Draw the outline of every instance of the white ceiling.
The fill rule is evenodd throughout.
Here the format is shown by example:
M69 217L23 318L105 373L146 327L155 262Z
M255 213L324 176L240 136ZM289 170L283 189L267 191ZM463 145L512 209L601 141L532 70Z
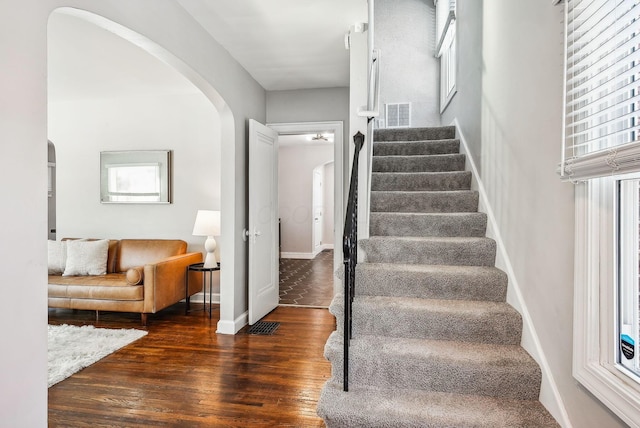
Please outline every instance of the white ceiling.
M349 55L344 46L344 35L354 23L367 21L367 0L176 0L189 13L267 90L282 90L308 88L349 87Z

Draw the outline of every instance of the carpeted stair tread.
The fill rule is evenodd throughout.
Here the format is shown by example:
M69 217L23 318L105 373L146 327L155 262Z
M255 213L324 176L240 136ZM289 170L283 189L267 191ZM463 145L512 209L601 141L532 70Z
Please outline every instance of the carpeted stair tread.
M397 263L420 264L447 265L493 266L495 261L496 247L495 241L489 238L483 237L390 237L373 236L359 242L364 250L366 261L372 263Z
M408 128L380 129L374 130L374 141L407 141L430 140L438 140L455 138L455 126L445 126L443 127L430 127Z
M402 156L374 156L372 166L373 172L431 172L454 171L462 171L465 167L465 156L461 154L441 154L437 155L424 155Z
M503 302L494 302L377 296L357 296L353 303L353 334L356 335L432 339L510 345L520 344L522 322L520 314L509 305ZM337 331L342 331L344 316L344 296L333 298L329 310L337 318Z
M327 428L350 428L354 427L385 428L392 427L401 428L555 428L559 426L544 407L538 401L530 400L497 399L493 397L414 390L398 389L381 390L373 388L353 387L347 392L342 391L342 385L332 382L327 382L322 390L318 407L318 414L325 419Z
M376 172L372 173L371 186L371 191L391 191L395 190L408 191L460 190L469 190L471 183L471 173L467 171L457 171L453 172L433 172L411 173L407 172L399 173L384 173Z
M373 157L384 156L401 156L426 155L459 154L460 142L454 139L445 139L445 140L398 142L373 142Z
M457 190L453 191L371 191L371 212L417 212L421 213L440 212L477 212L478 206L479 195L477 191L467 190Z
M447 299L482 300L500 302L505 301L507 289L507 275L501 270L491 266L459 266L388 263L359 263L356 268L356 295L400 296L433 299Z
M350 343L349 359L350 375L350 385L389 388L418 389L443 392L472 394L528 400L538 398L541 378L541 373L537 364L522 347L515 345L504 345L423 339L376 336L355 336ZM332 379L336 382L342 382L342 364L343 352L342 335L335 332L330 335L325 347L325 356L332 364Z
M438 300L403 297L369 296L357 296L353 304L353 336L367 335L448 340L456 340L464 342L472 342L516 345L520 343L522 322L520 314L506 303L458 300ZM337 313L336 319L342 318Z
M370 216L370 235L375 236L438 236L481 237L486 235L487 215L479 212L458 213L384 213L372 212Z

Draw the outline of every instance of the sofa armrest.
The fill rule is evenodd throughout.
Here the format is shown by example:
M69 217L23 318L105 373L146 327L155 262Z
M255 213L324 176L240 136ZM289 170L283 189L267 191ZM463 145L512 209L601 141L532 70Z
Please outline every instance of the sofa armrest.
M173 256L151 264L144 265L144 313L154 313L166 307L174 304L185 298L186 286L186 277L187 267L191 264L202 262L202 253L196 252Z

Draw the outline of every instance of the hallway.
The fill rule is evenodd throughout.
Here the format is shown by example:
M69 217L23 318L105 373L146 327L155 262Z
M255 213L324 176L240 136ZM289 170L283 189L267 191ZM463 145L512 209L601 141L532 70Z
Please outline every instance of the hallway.
M280 259L280 305L295 306L303 306L327 308L331 302L333 295L333 250L324 250L313 259Z

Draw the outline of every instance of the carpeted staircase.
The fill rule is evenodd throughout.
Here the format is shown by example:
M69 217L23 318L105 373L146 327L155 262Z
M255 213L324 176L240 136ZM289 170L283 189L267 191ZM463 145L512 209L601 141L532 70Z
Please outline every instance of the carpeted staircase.
M522 326L520 314L506 303L507 276L495 267L496 243L485 236L487 217L478 211L478 193L470 190L471 173L464 171L465 159L460 153L454 127L376 130L375 135L371 201L370 238L359 243L367 258L356 267L356 295L353 306L353 337L351 344L349 393L342 390L343 344L343 295L336 295L330 309L337 319L337 329L326 342L325 355L332 365L332 376L322 391L317 411L328 427L558 427L557 423L538 401L542 373L537 364L520 345Z

